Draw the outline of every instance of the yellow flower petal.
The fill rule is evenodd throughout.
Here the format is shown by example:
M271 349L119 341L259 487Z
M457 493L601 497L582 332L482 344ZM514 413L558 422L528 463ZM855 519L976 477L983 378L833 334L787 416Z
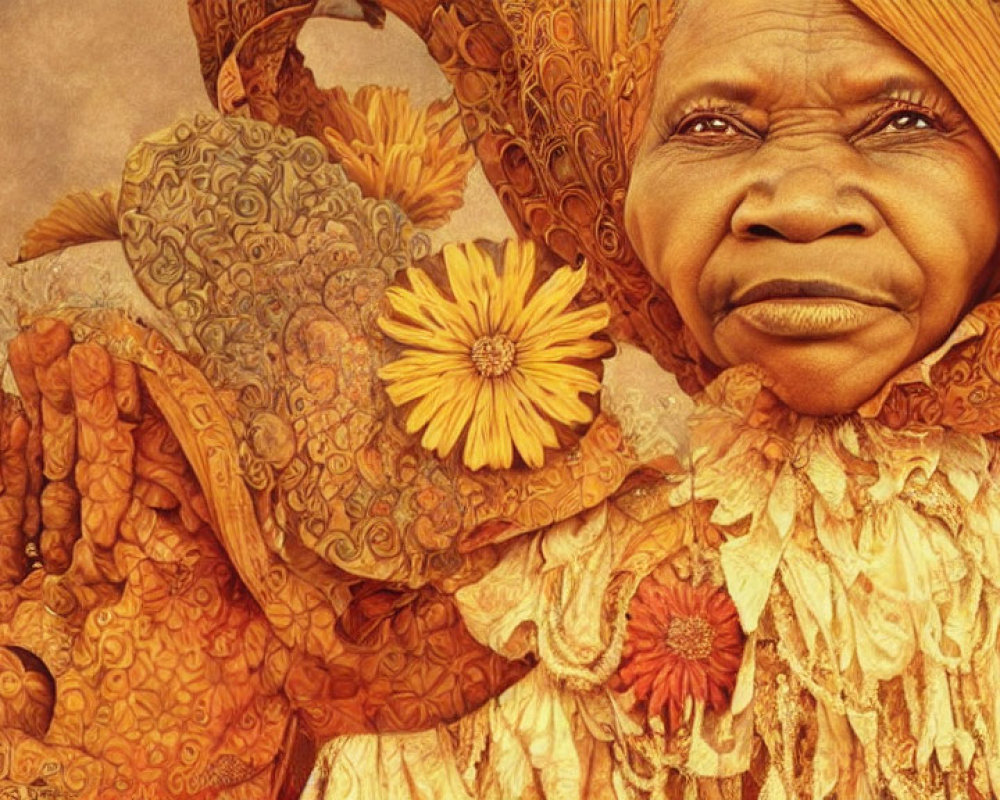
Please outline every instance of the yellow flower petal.
M517 357L517 363L521 365L541 366L549 363L574 360L592 360L605 355L612 349L612 345L605 341L588 339L570 344L549 346L544 348L532 347L527 353L519 345Z
M414 294L397 287L389 287L385 295L393 311L415 324L427 328L433 326L439 327L441 323L437 323L429 312L428 304L424 302Z
M440 294L437 288L423 270L416 268L408 268L407 275L413 288L413 292L436 322L452 332L455 337L470 344L478 337L474 328L469 325L452 302Z
M556 271L535 293L510 330L509 335L516 340L520 340L528 331L563 312L585 283L586 277L586 267L576 269L566 266Z
M494 381L486 381L477 397L466 439L463 455L463 462L474 471L488 465L493 468L508 468L512 462L512 452L505 463L498 456L502 448L496 445L496 415L500 412L494 393ZM506 441L509 451L509 437L504 437Z
M517 397L512 384L505 381L497 381L498 394L503 398L503 404L508 412L506 416L507 427L506 434L511 440L513 445L518 451L521 457L528 466L534 468L541 466L544 461L544 451L540 440L529 432L526 426L525 411Z
M483 278L484 268L481 255L478 248L474 244L464 249L457 245L449 244L443 248L443 252L449 283L455 295L457 308L469 326L483 335L489 331L488 310L491 288Z
M484 381L480 377L477 388L471 392L465 381L453 379L445 381L441 389L453 398L453 402L430 419L422 439L422 446L430 450L435 450L440 457L445 457L451 452L469 421L479 395L483 390Z
M437 394L440 389L442 378L438 375L429 375L423 377L396 381L387 385L386 390L391 401L398 406L411 402L432 393Z
M523 311L525 298L533 277L536 256L534 244L530 241L520 244L515 241L509 241L504 250L504 269L495 299L490 308L490 323L493 332L507 332L512 328L519 314Z
M524 332L518 341L520 351L541 350L560 343L580 341L606 328L610 321L610 308L604 303L561 314L554 319L544 319Z
M491 390L493 409L490 421L489 448L491 455L488 465L495 469L508 468L512 465L513 457L512 443L509 433L509 427L508 418L512 410L506 402L502 389L503 381L492 380L488 384Z
M540 411L549 417L565 424L582 424L590 421L594 415L591 409L579 399L575 391L570 393L556 383L554 390L548 385L524 376L524 370L519 368L511 373L511 379L528 400L534 404Z
M446 407L452 399L447 392L440 390L440 382L437 382L435 388L421 396L419 401L415 403L406 418L405 425L406 432L412 434L418 431L436 414Z
M437 332L406 325L381 316L378 320L379 327L391 338L403 344L422 348L430 351L454 353L467 353L469 348L467 344L446 331Z
M401 358L380 368L377 375L382 379L390 381L424 377L430 374L442 374L452 372L460 372L470 375L474 374L474 369L468 356L464 354L442 353L414 350L405 350Z
M593 411L576 396L565 396L535 387L531 393L531 399L541 412L568 425L581 425L590 422L593 418Z
M557 447L558 441L553 427L540 416L533 406L526 402L524 396L512 382L503 381L502 389L510 409L508 416L509 431L514 444L525 463L532 468L540 468L544 462L544 447Z
M518 365L518 370L530 381L563 393L569 391L573 393L596 393L600 387L600 383L595 375L585 368L570 364L560 363L549 363L542 365Z
M397 360L380 367L378 375L384 379L396 380L414 377L425 377L431 374L441 374L456 371L467 371L473 369L471 362L468 356L463 353L446 353L407 348Z

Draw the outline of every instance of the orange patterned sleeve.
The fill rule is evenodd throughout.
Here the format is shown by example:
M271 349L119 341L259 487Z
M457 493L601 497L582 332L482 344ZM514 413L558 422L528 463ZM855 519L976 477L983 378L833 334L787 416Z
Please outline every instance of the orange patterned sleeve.
M42 318L12 343L12 365L22 399L5 396L0 441L0 546L6 552L0 594L0 744L7 772L0 772L0 788L31 783L89 797L121 797L143 790L170 797L270 797L282 787L292 797L311 765L311 753L327 738L344 733L419 729L462 716L524 674L531 665L505 661L469 637L449 597L432 589L401 590L375 582L345 582L341 599L334 600L288 574L258 563L268 588L248 587L240 575L252 567L232 559L218 530L220 504L241 502L220 483L206 495L201 477L150 390L157 365L134 328L105 327L106 336L71 321ZM301 639L282 623L282 610L310 620ZM189 412L202 413L193 394ZM247 557L268 558L258 550Z

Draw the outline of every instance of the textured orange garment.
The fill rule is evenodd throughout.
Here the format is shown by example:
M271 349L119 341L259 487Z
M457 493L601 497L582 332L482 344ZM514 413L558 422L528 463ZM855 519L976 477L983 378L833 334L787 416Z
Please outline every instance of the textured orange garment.
M297 743L293 709L305 710L303 727L327 734L348 723L367 729L423 727L447 704L449 719L495 693L512 678L497 660L479 650L482 680L467 694L446 668L476 648L438 591L357 581L290 542L295 569L287 569L251 535L253 516L221 490L241 474L235 435L224 423L244 398L223 390L215 399L195 370L156 337L133 331L115 340L133 349L109 352L110 321L74 340L67 325L42 323L24 335L14 357L25 405L5 401L1 469L4 485L0 622L26 644L44 622L44 637L75 681L56 697L59 740L37 745L38 725L4 725L1 743L16 752L14 779L115 796L139 786L155 786L175 796L267 796L281 783ZM531 4L389 0L384 4L419 31L455 86L467 131L517 228L570 262L584 256L598 267L594 290L608 295L619 310L618 332L640 340L692 390L706 383L712 372L690 345L669 300L650 281L625 240L620 218L630 152L670 3L614 2L615 20L600 15L609 3L536 2ZM192 0L191 6L209 91L222 108L314 134L341 121L334 96L316 89L293 42L315 3L290 1ZM1000 431L1000 305L986 302L972 313L978 331L935 364L928 380L903 381L877 407L878 419L898 429L922 422L980 434ZM996 97L996 3L967 3L968 17L924 4L857 3L939 73L997 148ZM410 498L429 521L419 531L433 545L441 528L481 546L534 527L530 519L499 519L506 495L451 476L469 496L484 497L484 516L458 524L441 510L440 485ZM584 499L559 495L566 516L614 489L628 471L612 426L594 428L600 471L568 458L537 481L596 488ZM335 617L315 588L316 576L344 578L349 611ZM407 701L397 708L386 702L413 646L426 643L431 669L404 667ZM266 521L278 492L234 489ZM150 725L175 717L180 720L159 749L146 747ZM134 637L130 614L153 618L155 635ZM23 666L8 659L8 672L44 698ZM26 554L22 533L42 530L41 553ZM979 59L962 62L968 36L982 42ZM941 25L942 45L910 18ZM189 739L192 727L217 728L210 740ZM182 419L196 388L205 392L190 419ZM304 383L316 365L309 353L299 362ZM241 444L273 430L262 423ZM111 542L108 519L126 533ZM364 466L376 474L385 466L373 457ZM446 545L435 569L454 552Z

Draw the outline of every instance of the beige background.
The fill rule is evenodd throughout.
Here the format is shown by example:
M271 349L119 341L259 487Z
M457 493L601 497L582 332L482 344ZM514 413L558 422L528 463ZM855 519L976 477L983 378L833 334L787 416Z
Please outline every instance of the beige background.
M195 41L189 27L186 0L0 0L0 165L0 257L12 261L22 232L61 196L72 191L117 185L128 148L144 135L169 125L181 116L212 111L200 77ZM418 37L391 18L383 31L373 30L361 23L316 18L308 23L298 41L321 86L339 83L353 89L365 83L409 86L413 100L424 103L449 91ZM470 183L466 206L437 240L473 236L502 238L511 234L497 202L479 173Z

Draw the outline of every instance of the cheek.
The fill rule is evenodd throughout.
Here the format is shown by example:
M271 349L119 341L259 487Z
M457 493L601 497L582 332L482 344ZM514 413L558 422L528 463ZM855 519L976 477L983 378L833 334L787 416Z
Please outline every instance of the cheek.
M646 169L637 164L631 179L626 199L625 214L626 231L635 250L646 269L657 283L669 291L671 274L668 267L671 262L664 251L666 241L670 240L673 214L672 203L657 195L655 177Z
M983 294L984 297L995 295L1000 289L1000 224L998 224L998 245L991 259L986 271L988 278ZM997 221L1000 222L1000 216Z
M970 165L962 183L955 181L956 188L951 198L944 195L941 211L943 221L956 231L964 248L966 259L965 273L970 283L977 283L980 289L990 278L982 273L994 265L997 249L1000 244L1000 174L993 170L988 172Z
M940 339L972 304L986 295L995 276L997 248L1000 241L1000 173L989 156L973 147L956 145L949 151L917 156L903 154L889 156L876 160L881 175L874 199L888 225L889 231L899 242L913 267L913 279L921 286L918 317L914 320L920 330L918 336L923 345Z
M1000 173L990 161L966 157L940 161L921 172L911 170L906 180L899 180L894 188L899 219L897 228L900 240L922 270L925 281L924 311L938 321L957 316L970 305L984 297L996 281L997 256L1000 245Z
M983 282L984 286L982 295L990 295L994 293L1000 284L1000 164L995 157L993 163L994 170L988 175L987 185L984 192L985 198L982 223L979 227L979 236L986 244L987 251L992 246L992 252L988 259Z
M641 260L656 281L668 291L683 313L697 298L698 283L706 262L728 229L727 216L711 203L712 194L680 169L645 167L638 165L634 171L626 202L625 217L627 232Z

